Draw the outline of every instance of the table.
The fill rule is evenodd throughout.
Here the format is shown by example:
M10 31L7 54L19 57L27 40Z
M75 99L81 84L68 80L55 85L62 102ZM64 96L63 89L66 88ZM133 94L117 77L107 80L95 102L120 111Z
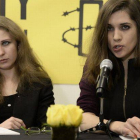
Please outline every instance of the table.
M25 134L23 130L15 130L21 134L19 135L15 135L11 136L13 135L4 136L0 136L0 140L51 140L51 135L49 134L43 134L29 135L31 136L25 135ZM79 134L79 138L78 136L77 140L108 140L110 139L108 135L102 135L90 133L82 133L84 134ZM113 137L113 140L121 140L121 139L117 137Z

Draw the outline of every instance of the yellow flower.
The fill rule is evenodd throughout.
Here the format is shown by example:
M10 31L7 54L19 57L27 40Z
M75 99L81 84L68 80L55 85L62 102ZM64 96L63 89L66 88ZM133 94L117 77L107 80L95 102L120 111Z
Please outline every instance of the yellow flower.
M78 127L80 124L82 120L82 115L83 111L82 108L81 110L79 106L71 105L67 105L64 112L64 122L66 126L71 126Z
M56 127L60 125L63 125L64 124L63 115L62 116L64 108L66 106L62 105L52 105L48 108L47 115L47 124L48 124L53 127L55 126Z
M79 108L81 107L74 105L66 105L68 106L60 105L52 105L48 108L47 115L47 122L50 126L54 127L63 126L69 126L78 127L80 124L82 120L82 116L83 110Z

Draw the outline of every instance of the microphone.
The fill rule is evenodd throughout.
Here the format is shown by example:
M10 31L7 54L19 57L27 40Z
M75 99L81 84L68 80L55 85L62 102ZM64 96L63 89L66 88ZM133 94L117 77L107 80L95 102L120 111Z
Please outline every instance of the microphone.
M97 80L96 93L98 97L105 97L105 94L108 82L108 78L111 70L113 69L113 65L111 61L109 59L105 59L101 62L100 67L100 73L97 78Z

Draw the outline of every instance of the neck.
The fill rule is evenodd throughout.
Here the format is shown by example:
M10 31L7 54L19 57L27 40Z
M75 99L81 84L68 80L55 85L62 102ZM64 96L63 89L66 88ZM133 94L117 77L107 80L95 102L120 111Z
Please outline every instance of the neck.
M18 80L18 75L16 70L14 66L12 69L8 70L0 70L0 72L3 76L5 83L6 81L10 81L17 82Z
M128 64L128 58L127 60L123 60L122 62L124 67L124 70L127 70Z
M7 96L15 94L18 87L19 79L19 77L15 68L13 67L12 69L8 70L0 70L1 73L3 77L2 93L3 96Z

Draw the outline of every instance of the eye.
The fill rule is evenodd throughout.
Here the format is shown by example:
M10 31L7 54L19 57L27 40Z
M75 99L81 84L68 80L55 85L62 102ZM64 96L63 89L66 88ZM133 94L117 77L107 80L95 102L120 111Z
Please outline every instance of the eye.
M8 41L3 41L2 44L4 46L6 46L10 44L10 42Z
M121 29L122 27L122 30L127 30L131 27L127 25L122 25Z
M113 29L113 27L112 26L108 26L107 29L107 31L112 31Z

